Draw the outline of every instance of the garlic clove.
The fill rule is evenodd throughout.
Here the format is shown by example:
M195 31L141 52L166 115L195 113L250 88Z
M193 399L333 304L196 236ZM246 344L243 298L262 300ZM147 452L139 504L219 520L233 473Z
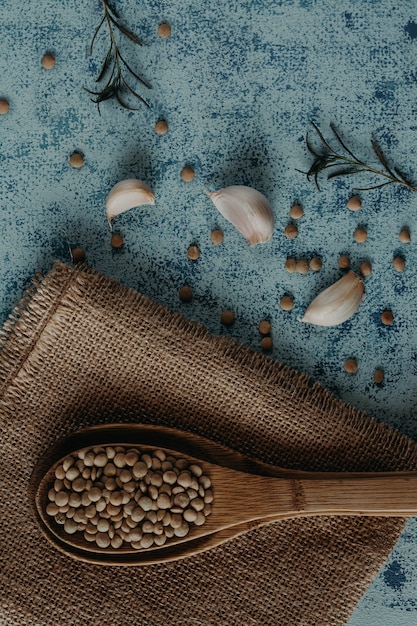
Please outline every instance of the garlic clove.
M206 192L222 215L237 228L237 229L246 239L251 246L259 243L263 243L267 241L271 238L274 226L274 217L271 205L265 196L255 189L245 186L234 185L219 190L215 192Z
M118 215L132 208L143 205L154 205L155 201L155 196L153 191L145 182L135 179L128 179L118 182L111 190L106 199L106 212L109 223Z
M354 315L361 301L364 293L364 286L362 278L351 270L332 285L321 292L311 303L306 310L304 316L300 321L307 323L323 326L335 326L342 323Z

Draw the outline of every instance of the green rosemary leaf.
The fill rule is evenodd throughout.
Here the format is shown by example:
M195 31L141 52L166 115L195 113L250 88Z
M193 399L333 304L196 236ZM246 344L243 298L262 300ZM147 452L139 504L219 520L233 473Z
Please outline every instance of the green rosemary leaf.
M130 87L130 86L124 78L122 78L123 83L125 87L130 93L144 104L149 108L150 106L148 102Z
M122 107L123 108L132 111L138 110L139 109L130 106L122 100L122 99L119 92L116 92L115 97L118 102Z
M334 153L334 151L332 147L328 144L317 125L313 122L312 121L312 125L319 137L323 145L327 148L330 153Z
M118 13L114 7L112 3L108 2L108 0L105 0L104 4L105 4L108 10L108 12L112 13L116 18L118 18L120 17Z
M133 76L147 88L151 90L151 86L148 84L130 67L120 53L121 52L118 52L118 56L120 60L132 76Z
M118 87L117 86L116 82L114 81L105 88L100 92L98 93L96 99L92 101L97 104L104 101L112 98L113 97L117 96Z
M110 45L100 69L96 82L99 83L107 81L104 86L100 91L85 90L94 97L93 101L97 104L114 97L124 109L136 110L128 105L124 100L121 94L125 89L140 101L149 107L150 105L128 85L123 76L123 70L122 66L137 80L147 88L151 88L142 77L137 74L128 64L120 53L116 39L114 30L117 28L120 33L136 44L142 45L141 41L126 27L122 25L118 22L119 17L114 7L106 0L101 0L104 8L104 15L101 20L99 25L95 31L90 46L90 54L92 53L93 47L97 36L104 23L107 23Z
M92 55L93 51L93 48L95 40L104 22L105 22L106 16L104 15L101 21L95 31L91 41L89 50L89 54Z
M341 176L348 176L354 174L355 174L366 171L367 170L359 168L351 167L353 168L348 168L336 171L331 173L327 175L327 179L329 180L336 177Z
M313 123L312 124L322 145L322 151L320 154L314 149L309 140L308 133L306 136L306 146L309 151L315 158L310 168L306 173L308 181L313 177L318 190L318 175L325 170L336 167L340 167L336 171L332 171L327 177L328 179L366 172L376 176L383 177L385 181L373 186L361 188L356 188L360 191L381 188L393 183L397 183L406 187L412 191L417 192L417 188L412 185L398 168L390 166L387 159L375 141L371 140L372 148L383 168L382 170L377 169L373 166L368 165L363 161L357 158L345 143L333 124L329 125L339 145L343 148L344 153L339 154L335 149L331 147L324 137L317 125Z
M109 15L110 19L116 28L125 36L136 44L142 46L142 43L140 39L133 33L121 24L115 20L113 19L111 15Z
M112 59L113 44L112 42L105 58L101 68L101 70L95 82L99 82L103 80L110 66L111 59ZM113 74L115 66L115 62L113 57L113 68L110 77L110 81Z
M330 123L330 127L337 140L344 150L356 161L358 161L358 160L352 152L346 145L342 139L340 135L336 129L333 123Z
M366 191L378 189L392 184L396 182L395 180L389 180L389 181L379 184L372 186L359 188L359 187L352 188L356 191Z
M318 154L312 146L309 140L308 133L306 135L306 144L307 148L311 154L318 158L321 158L322 155Z
M395 176L394 175L386 158L382 152L382 151L373 139L371 139L371 143L374 151L378 159L383 166L391 176Z
M393 168L398 177L406 184L408 185L410 184L408 178L399 168L395 167Z

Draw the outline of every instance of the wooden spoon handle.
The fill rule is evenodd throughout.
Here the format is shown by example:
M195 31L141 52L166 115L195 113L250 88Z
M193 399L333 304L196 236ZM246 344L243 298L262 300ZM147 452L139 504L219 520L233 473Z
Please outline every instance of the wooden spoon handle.
M325 477L301 479L294 479L292 488L293 494L294 512L302 515L329 514L363 515L372 516L417 516L417 472L399 472L397 473L361 474L329 474Z

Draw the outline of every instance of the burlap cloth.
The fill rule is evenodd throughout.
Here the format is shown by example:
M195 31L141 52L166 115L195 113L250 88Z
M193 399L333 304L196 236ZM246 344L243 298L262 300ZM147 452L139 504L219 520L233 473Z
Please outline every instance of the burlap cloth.
M46 278L40 278L6 325L0 366L1 482L1 584L1 625L47 625L179 625L294 626L346 624L351 612L394 545L404 525L405 519L353 518L313 518L280 522L258 529L213 550L179 562L143 567L109 567L79 562L60 553L45 540L32 517L28 499L28 485L32 469L43 452L59 438L87 425L114 421L156 423L196 432L256 458L284 466L309 470L384 470L417 468L417 448L411 440L354 410L306 377L226 339L213 337L204 329L94 271L83 268L73 269L58 262Z

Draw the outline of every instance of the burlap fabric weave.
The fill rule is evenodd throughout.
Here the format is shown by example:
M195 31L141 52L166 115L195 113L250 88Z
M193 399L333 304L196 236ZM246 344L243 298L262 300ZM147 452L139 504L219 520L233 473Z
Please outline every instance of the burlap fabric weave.
M44 451L58 439L86 425L109 422L133 422L156 423L192 431L267 462L307 470L385 470L417 468L417 449L412 441L356 411L307 378L284 366L223 338L214 338L205 330L94 271L85 268L73 269L58 262L49 274L40 280L4 328L4 344L0 364L1 486L0 521L1 581L0 624L10 626L83 626L167 625L200 626L320 626L345 624L362 594L385 560L404 526L405 519L328 517L283 521L258 529L206 553L178 562L137 568L100 566L79 562L60 553L45 540L32 517L27 494L31 470Z

